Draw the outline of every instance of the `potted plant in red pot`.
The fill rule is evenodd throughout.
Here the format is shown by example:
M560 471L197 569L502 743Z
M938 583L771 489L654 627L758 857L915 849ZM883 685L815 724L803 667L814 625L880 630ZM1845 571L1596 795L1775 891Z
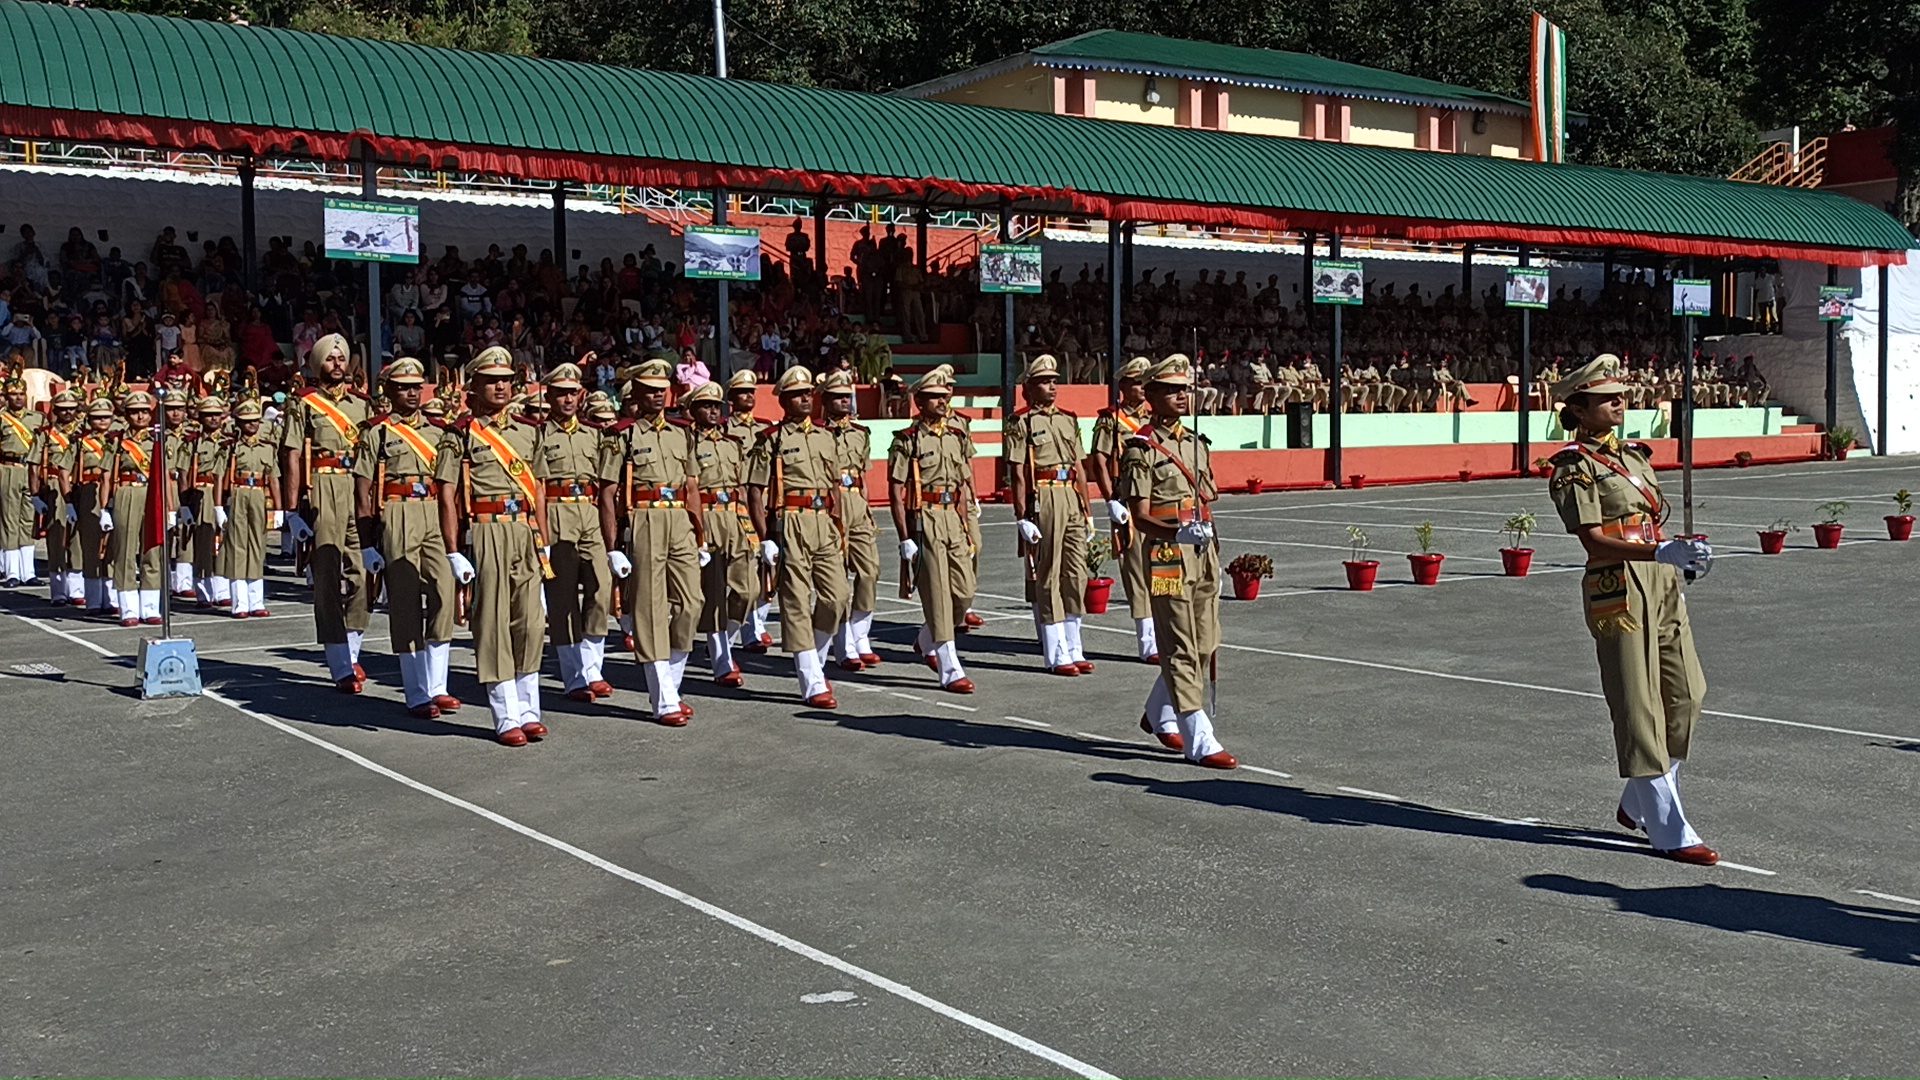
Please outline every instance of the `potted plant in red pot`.
M1086 543L1085 563L1088 575L1084 596L1086 609L1091 614L1104 614L1108 609L1114 579L1104 574L1104 566L1112 556L1111 543L1107 537L1096 535Z
M1253 495L1258 495L1263 493L1264 487L1264 482L1261 477L1254 475L1248 478L1246 482L1246 493Z
M1851 427L1840 426L1835 428L1827 434L1827 446L1830 459L1842 461L1846 460L1848 453L1857 443L1857 435Z
M1524 511L1508 517L1500 530L1510 538L1509 546L1500 549L1504 571L1507 576L1523 577L1528 575L1533 549L1523 546L1536 526L1536 516L1531 512Z
M1775 555L1782 553L1788 532L1798 531L1798 526L1784 517L1778 519L1768 527L1758 531L1762 554Z
M1813 526L1817 545L1824 549L1834 549L1839 546L1844 527L1839 520L1850 507L1848 502L1837 500L1823 504L1818 508L1822 518Z
M1353 557L1344 562L1349 588L1355 591L1372 591L1379 566L1379 561L1366 558L1370 547L1370 536L1358 526L1347 526Z
M1890 539L1896 541L1906 541L1910 539L1915 521L1915 516L1911 513L1912 507L1911 493L1906 489L1902 489L1893 494L1898 513L1885 517Z
M1227 565L1226 570L1233 583L1234 599L1252 601L1258 598L1261 578L1272 577L1272 562L1269 556L1250 553L1244 553L1237 556Z
M1415 527L1415 534L1421 550L1407 556L1410 562L1415 585L1433 585L1437 584L1444 555L1433 550L1433 522L1426 521Z

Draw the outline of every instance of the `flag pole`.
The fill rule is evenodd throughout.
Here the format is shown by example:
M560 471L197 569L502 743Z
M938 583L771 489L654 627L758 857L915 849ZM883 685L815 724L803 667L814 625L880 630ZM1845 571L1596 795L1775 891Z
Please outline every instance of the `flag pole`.
M158 423L155 429L155 443L151 457L153 464L149 477L149 484L165 485L169 473L165 459L166 425L166 403L172 389L162 384L156 388ZM165 528L163 516L161 529L162 543L161 595L160 600L162 641L171 639L171 610L173 561L171 547L171 529ZM164 486L157 505L164 516L167 500Z

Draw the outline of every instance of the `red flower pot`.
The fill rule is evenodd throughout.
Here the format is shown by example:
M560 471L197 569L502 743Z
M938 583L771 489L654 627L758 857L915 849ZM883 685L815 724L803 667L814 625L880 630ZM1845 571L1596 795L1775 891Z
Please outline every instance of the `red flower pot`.
M1108 609L1111 590L1115 582L1111 577L1092 578L1087 582L1084 594L1085 605L1089 614L1104 614Z
M1514 548L1501 548L1500 552L1504 571L1507 576L1518 577L1527 577L1534 549Z
M1762 554L1777 555L1783 552L1787 532L1783 530L1760 530L1758 534Z
M1355 591L1370 591L1374 588L1377 572L1380 564L1377 560L1349 561L1343 563L1347 576L1349 588Z
M1235 599L1246 601L1256 600L1259 594L1261 581L1260 575L1235 572L1230 575L1233 585L1233 594Z
M1890 539L1896 541L1906 541L1910 539L1915 521L1915 515L1890 515L1885 517Z
M1364 474L1350 474L1349 479L1349 487L1356 490L1363 488L1365 484L1365 478Z
M1839 546L1842 536L1844 526L1838 523L1818 523L1812 526L1816 539L1817 546L1824 549L1834 549Z
M1440 575L1441 564L1445 556L1440 553L1413 553L1408 555L1415 585L1436 585Z
M1247 493L1253 495L1258 495L1264 493L1264 482L1257 479L1252 479L1247 482L1246 489Z
M1469 482L1472 477L1472 470L1468 469L1461 469L1458 474L1460 482Z

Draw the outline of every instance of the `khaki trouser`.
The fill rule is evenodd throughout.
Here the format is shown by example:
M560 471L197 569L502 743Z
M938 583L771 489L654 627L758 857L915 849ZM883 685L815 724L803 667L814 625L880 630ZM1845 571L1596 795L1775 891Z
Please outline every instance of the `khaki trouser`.
M1219 611L1220 564L1212 544L1201 547L1169 543L1150 543L1149 571L1158 560L1166 560L1169 569L1178 565L1181 595L1151 595L1151 604L1162 674L1177 713L1186 713L1204 708L1211 665L1222 639Z
M1136 620L1152 618L1148 570L1148 550L1151 543L1144 539L1139 531L1131 526L1126 526L1131 533L1129 547L1118 556L1122 580L1127 596L1130 616Z
M77 522L74 528L77 559L71 567L80 570L85 578L97 580L107 577L110 573L105 555L105 534L99 524L98 513L101 508L97 483L74 484L71 490L71 504L76 508Z
M314 615L317 644L346 644L348 631L365 632L370 622L369 605L360 552L361 545L355 513L354 477L346 472L317 473L311 477L311 501L314 513L311 567L314 583Z
M28 488L28 467L23 463L0 464L0 547L9 551L28 546L34 542L35 513Z
M1085 613L1087 522L1076 486L1071 484L1048 484L1037 487L1035 495L1041 539L1028 550L1034 564L1034 579L1031 598L1038 623L1050 625Z
M146 484L121 484L113 490L111 498L111 516L114 528L109 535L108 556L116 591L123 593L145 590L164 590L168 583L163 569L166 544L141 551L148 489Z
M690 652L702 597L698 551L690 518L683 508L640 508L631 513L631 560L634 572L626 579L627 610L631 613L637 660L645 663L670 661L674 652Z
M382 503L380 551L385 562L384 574L392 650L397 654L419 652L429 642L450 642L454 635L456 581L447 558L436 498L408 500L392 499Z
M585 638L603 638L607 633L611 609L612 581L596 502L565 502L549 499L547 506L547 534L554 577L545 582L548 636L555 646L573 645Z
M822 510L788 509L780 513L780 561L777 592L782 628L782 648L790 654L815 648L814 634L832 634L846 617L849 589L839 531L831 515Z
M704 518L711 559L701 574L703 598L697 629L701 634L726 633L730 625L744 622L750 604L757 603L761 593L759 555L749 522L739 507L745 507L741 501L707 505Z
M266 542L268 513L266 490L260 487L233 487L228 493L228 520L224 548L227 576L238 581L263 580L267 546Z
M183 504L193 513L194 523L189 532L190 542L189 551L195 577L204 579L216 572L219 530L213 518L211 488L195 488L188 491L183 498Z
M914 581L919 594L925 620L935 646L954 640L958 623L964 618L976 589L974 564L965 513L951 506L929 505L920 510L920 536L915 538L920 550L914 562Z
M1612 720L1620 775L1628 779L1664 776L1673 761L1688 758L1692 732L1701 712L1705 686L1675 568L1646 561L1588 567L1583 577L1583 609L1595 640L1603 690Z
M1409 395L1409 389L1396 383L1384 382L1378 386L1378 394L1382 410L1388 412L1396 412Z
M46 519L46 540L50 575L78 571L85 564L79 527L66 523L66 503L57 490L49 490L47 497L49 508Z
M842 518L846 533L846 565L852 576L850 610L871 613L877 605L880 573L880 561L877 546L877 528L865 492L858 486L849 488L844 486L839 489Z
M535 535L527 522L518 520L472 523L467 534L476 576L471 585L471 601L468 614L479 683L490 684L540 672L543 650L544 620L541 608L541 572ZM439 561L446 562L443 544Z

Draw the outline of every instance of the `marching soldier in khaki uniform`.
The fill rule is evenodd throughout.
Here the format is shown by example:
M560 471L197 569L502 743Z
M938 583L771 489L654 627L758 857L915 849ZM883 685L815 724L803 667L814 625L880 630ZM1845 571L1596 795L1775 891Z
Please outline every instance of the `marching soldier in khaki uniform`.
M834 436L839 477L839 514L846 541L846 564L852 578L848 616L837 631L833 650L843 670L856 671L882 664L882 658L874 652L870 637L874 610L877 604L880 569L875 522L866 489L866 475L871 462L871 435L869 429L853 420L857 389L851 372L832 371L822 381L826 429Z
M369 623L368 586L361 572L353 467L360 431L370 412L369 401L349 383L348 345L341 335L322 336L309 352L310 385L289 401L281 440L282 506L295 508L286 521L297 543L312 542L311 562L316 638L325 651L330 677L342 693L361 693L366 676L358 661L362 637Z
M188 552L191 562L191 586L200 604L207 606L225 606L230 603L230 584L220 569L221 533L225 526L225 512L217 501L217 464L227 437L225 426L227 406L219 397L203 397L195 406L197 424L183 433L183 457L181 463L182 507L191 523L188 527Z
M581 408L585 398L579 365L565 363L555 366L542 381L551 416L542 429L540 455L535 468L546 489L546 532L554 575L546 584L548 635L557 652L566 697L583 703L611 696L614 688L604 678L605 641L611 612L612 582L597 504L601 431L582 419ZM582 359L590 365L595 357L590 352Z
M760 537L761 559L776 572L783 648L793 656L802 698L810 707L828 709L838 707L823 669L830 644L847 611L848 585L837 495L840 488L839 449L832 433L811 420L814 388L811 370L800 364L783 371L776 388L786 419L764 432L751 456L747 480L749 509Z
M81 568L84 562L77 523L77 514L62 494L60 475L74 437L79 433L78 396L65 389L52 399L50 420L38 429L29 458L29 485L45 523L51 603L54 607L85 604Z
M1145 395L1145 379L1153 364L1147 357L1136 357L1124 364L1119 373L1119 408L1101 410L1094 427L1091 451L1091 477L1106 505L1111 525L1112 549L1118 561L1136 631L1137 656L1141 663L1159 665L1159 649L1154 628L1148 581L1146 547L1135 534L1118 464L1127 438L1151 420L1151 410Z
M153 475L153 399L147 392L128 393L124 403L125 427L110 440L104 472L102 500L106 507L99 519L103 529L109 533L108 556L123 627L161 624L161 589L165 586L164 545L143 549L143 535L149 483L167 483L167 478Z
M406 705L413 716L430 720L463 704L448 692L448 672L456 606L454 575L446 554L435 473L444 430L420 410L426 374L418 359L401 358L384 367L381 374L390 411L366 420L354 456L355 489L363 566L370 579L383 574L392 648L399 663Z
M234 618L264 618L270 615L264 599L264 571L268 530L281 527L283 514L278 507L280 458L277 441L262 429L263 408L258 400L248 399L236 404L233 414L237 427L233 438L225 444L217 468L219 494L216 504L224 508L226 564Z
M897 431L887 456L892 517L901 540L902 577L919 590L924 619L915 648L927 657L947 691L968 695L976 689L960 663L955 638L976 588L968 516L974 500L972 477L973 444L965 428L951 421L949 411L952 386L951 372L944 364L923 376L913 387L918 413L913 423Z
M728 381L726 393L729 412L725 431L740 441L743 452L750 457L763 430L770 426L756 418L758 376L751 368L736 371ZM769 588L750 600L747 617L741 631L741 641L746 651L753 653L766 653L773 643L768 628L768 619L772 606L772 593Z
M1152 410L1152 422L1133 434L1124 447L1121 469L1133 519L1149 549L1149 588L1161 655L1161 674L1150 694L1141 724L1167 747L1181 749L1188 760L1208 768L1233 769L1238 761L1218 743L1205 707L1205 695L1222 637L1219 616L1220 563L1207 504L1218 498L1206 438L1186 428L1181 419L1187 411L1192 366L1184 355L1174 354L1157 363L1149 374L1147 393Z
M1621 443L1614 432L1624 420L1627 386L1619 377L1619 359L1604 353L1554 386L1554 397L1562 402L1562 424L1577 440L1551 457L1550 493L1567 529L1579 537L1588 557L1582 583L1585 620L1595 641L1603 689L1612 719L1620 775L1628 780L1615 815L1623 826L1646 832L1657 854L1681 862L1712 866L1719 859L1687 822L1677 787L1678 764L1689 756L1691 737L1701 711L1705 688L1679 578L1680 571L1703 574L1711 568L1712 550L1703 540L1662 538L1661 523L1668 510L1645 446Z
M701 578L705 533L692 440L688 427L667 417L664 410L672 370L665 360L648 360L637 367L627 397L638 412L631 422L610 428L602 444L599 467L601 526L611 570L622 582L626 607L632 619L636 659L645 669L655 720L666 726L684 726L693 713L679 693L702 601ZM629 548L622 551L619 540L622 515L629 525Z
M434 460L442 542L455 581L471 587L468 622L472 633L477 677L487 692L497 743L518 748L549 734L542 717L539 676L544 649L542 585L546 545L542 533L544 491L529 462L536 459L539 429L513 418L508 409L516 370L511 354L501 346L483 349L465 368L471 415L445 430Z
M1032 361L1022 379L1026 407L1012 415L1003 435L1003 453L1007 456L1021 549L1045 666L1054 675L1075 676L1094 671L1094 665L1086 660L1079 640L1087 576L1085 558L1090 523L1081 472L1084 453L1077 416L1056 406L1059 369L1056 358L1044 353Z
M106 558L109 521L104 489L106 472L112 466L115 414L113 404L102 396L88 403L85 426L72 440L58 470L69 526L78 534L79 572L82 578L82 594L73 600L95 614L112 614L118 607Z
M0 576L6 586L34 584L37 579L35 552L36 496L30 489L29 464L37 435L46 417L28 407L26 384L20 376L12 375L4 384L5 408L0 410Z
M724 396L720 384L707 381L680 398L693 426L693 445L709 555L702 573L703 602L697 630L706 637L715 681L722 686L739 687L745 681L732 654L733 635L743 624L749 608L763 594L757 568L760 536L748 511L746 483L749 464L744 446L723 421Z

